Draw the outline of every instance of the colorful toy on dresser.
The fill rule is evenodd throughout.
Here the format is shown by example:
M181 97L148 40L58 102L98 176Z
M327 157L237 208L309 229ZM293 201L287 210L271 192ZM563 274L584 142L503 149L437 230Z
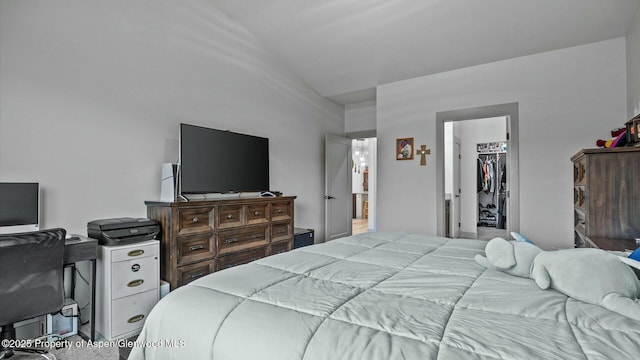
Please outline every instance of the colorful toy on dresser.
M596 146L600 147L607 148L623 147L627 145L627 141L626 128L619 128L611 131L612 138L606 140L598 139L596 142Z

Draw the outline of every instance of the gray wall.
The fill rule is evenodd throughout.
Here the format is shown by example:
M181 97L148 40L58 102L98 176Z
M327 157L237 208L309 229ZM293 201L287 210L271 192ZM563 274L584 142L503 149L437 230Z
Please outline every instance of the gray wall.
M440 112L500 104L519 103L520 231L544 247L570 248L573 243L572 168L569 158L580 149L594 147L595 141L623 123L627 117L626 104L626 83L625 38L611 40L487 64L379 86L377 92L378 179L378 231L398 230L436 235L438 218L436 185L442 175L436 172L436 116ZM420 167L418 161L395 161L394 140L401 137L414 137L416 146L426 144L432 151L426 167Z
M375 131L376 127L376 103L374 99L373 101L369 101L350 104L345 106L345 133L354 133Z
M43 227L61 226L74 233L86 234L86 223L93 219L127 216L146 217L144 201L159 199L161 164L178 158L178 124L182 122L262 136L270 138L271 188L296 196L296 226L315 228L318 240L324 239L324 133L344 134L344 108L320 97L289 71L244 28L218 10L207 0L172 1L116 0L107 1L83 0L48 1L1 0L0 6L0 181L38 181L43 189Z
M627 73L628 118L631 118L636 115L640 114L640 7L636 12L632 25L626 37Z

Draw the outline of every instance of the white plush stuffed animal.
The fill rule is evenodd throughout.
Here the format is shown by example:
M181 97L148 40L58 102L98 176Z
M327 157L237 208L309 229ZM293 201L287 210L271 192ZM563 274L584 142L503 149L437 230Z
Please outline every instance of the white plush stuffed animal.
M542 250L531 243L519 241L508 241L502 238L498 237L488 242L485 248L486 258L480 255L476 255L475 259L477 263L487 268L498 270L513 275L521 277L530 278L534 259Z
M552 288L572 298L588 303L598 305L633 319L640 321L640 281L632 269L618 259L615 255L599 249L573 249L550 251L544 251L532 244L520 241L510 241L500 238L495 238L488 242L485 248L486 258L480 255L476 255L475 259L480 265L516 276L534 279L537 285L543 289Z
M539 287L543 289L552 288L561 292L568 296L581 301L601 306L607 309L640 321L640 281L631 268L620 261L616 256L599 249L568 249L554 251L542 252L535 257L532 272L532 276Z

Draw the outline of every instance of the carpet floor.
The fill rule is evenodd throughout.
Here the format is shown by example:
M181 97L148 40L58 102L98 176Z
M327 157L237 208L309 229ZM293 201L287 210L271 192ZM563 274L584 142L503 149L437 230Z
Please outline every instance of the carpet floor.
M490 240L496 237L501 237L505 239L509 239L509 237L506 229L498 229L494 227L483 227L479 226L477 229L477 239L488 240Z
M58 342L66 346L58 349L48 349L51 355L43 355L32 353L16 352L11 359L20 360L33 360L37 359L41 360L45 358L54 359L51 354L58 360L118 360L119 356L118 348L115 343L100 341L89 343L77 335Z

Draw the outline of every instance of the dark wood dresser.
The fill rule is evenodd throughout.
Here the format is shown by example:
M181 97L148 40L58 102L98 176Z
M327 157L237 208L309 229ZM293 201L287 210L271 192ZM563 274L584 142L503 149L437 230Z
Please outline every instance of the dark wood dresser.
M294 225L294 204L295 196L283 196L266 198L248 198L178 202L162 202L146 201L147 217L159 221L161 225L160 246L160 270L161 278L169 282L172 290L212 272L253 261L266 256L291 250L293 245Z
M640 148L636 147L607 149L583 149L572 157L574 169L574 234L576 247L595 247L607 250L631 250L640 246L634 239L640 238Z

